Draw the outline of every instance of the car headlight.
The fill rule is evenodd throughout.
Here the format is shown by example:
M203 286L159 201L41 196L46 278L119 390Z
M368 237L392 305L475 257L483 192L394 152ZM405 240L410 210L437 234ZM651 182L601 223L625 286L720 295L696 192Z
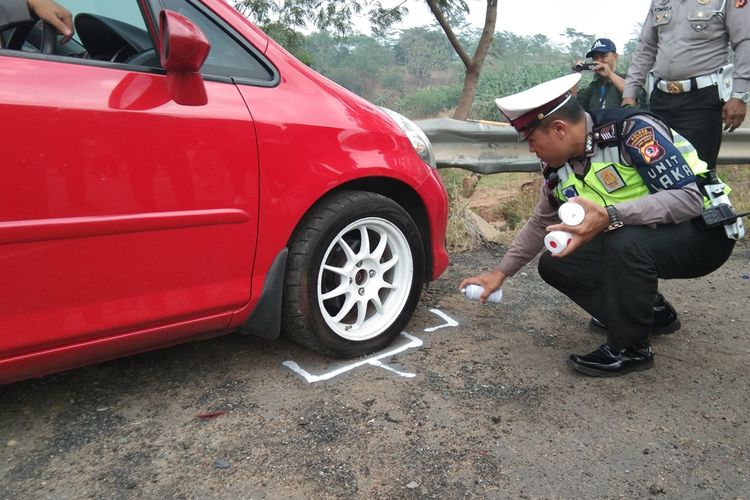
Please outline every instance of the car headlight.
M389 109L381 107L396 123L400 127L410 140L413 147L422 160L433 168L436 168L434 152L431 144L426 134L413 121L398 113Z

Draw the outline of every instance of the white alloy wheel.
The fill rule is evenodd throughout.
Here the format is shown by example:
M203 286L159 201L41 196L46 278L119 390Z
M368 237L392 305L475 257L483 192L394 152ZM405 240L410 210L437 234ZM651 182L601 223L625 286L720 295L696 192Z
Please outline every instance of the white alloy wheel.
M418 303L427 268L422 236L410 213L396 201L381 194L355 190L341 190L320 200L300 222L290 240L285 279L282 325L285 334L292 340L326 355L348 358L376 352L391 343L407 325Z
M376 337L391 326L401 313L412 289L414 266L409 242L399 228L390 221L375 216L357 220L341 230L331 242L324 255L317 282L317 294L320 311L326 323L334 333L347 340L361 341Z

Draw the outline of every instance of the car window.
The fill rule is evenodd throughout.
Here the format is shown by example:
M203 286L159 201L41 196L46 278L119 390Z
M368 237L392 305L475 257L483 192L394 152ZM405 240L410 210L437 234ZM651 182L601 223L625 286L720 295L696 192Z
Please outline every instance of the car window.
M63 45L58 43L54 50L54 55L156 68L160 67L160 60L137 0L57 0L72 13L76 32L73 39ZM162 0L159 7L176 11L193 21L206 36L211 46L210 52L201 70L207 77L232 78L249 83L271 85L276 82L276 73L272 66L243 38L199 3L185 0ZM18 27L2 32L3 40L16 40L11 49L37 53L41 51L42 37L41 22L32 27L23 27L23 33L14 33Z
M43 52L47 54L70 57L86 60L105 61L140 66L159 67L159 58L148 30L137 0L56 0L72 13L75 29L74 38L63 45L59 43L61 36L57 34L57 44L45 44L41 21L21 23L4 32L5 48L35 53Z
M73 15L76 32L75 38L85 49L84 58L136 65L158 67L159 60L137 0L59 0Z
M241 78L268 83L276 78L270 66L260 60L238 35L233 34L231 28L227 26L221 26L219 21L214 19L185 0L162 0L163 7L178 12L193 21L205 35L210 43L211 49L202 69L202 74L219 76Z
M145 31L146 25L139 7L137 1L133 0L56 0L59 4L63 6L75 15L79 13L87 13L116 19Z

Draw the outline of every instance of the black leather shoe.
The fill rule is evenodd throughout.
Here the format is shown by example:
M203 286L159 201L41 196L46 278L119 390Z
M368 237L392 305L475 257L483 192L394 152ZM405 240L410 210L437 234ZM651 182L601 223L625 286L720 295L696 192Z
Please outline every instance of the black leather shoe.
M653 334L654 336L674 333L681 328L681 323L673 306L657 291L653 308L654 312L654 329ZM590 330L600 333L606 333L607 328L606 324L592 316L589 325Z
M654 363L650 343L644 343L614 352L608 344L603 344L596 350L586 355L570 355L571 366L577 371L591 376L602 377L616 377L634 371L640 371L652 368Z
M681 328L681 324L674 308L664 297L661 293L657 292L655 302L653 307L654 313L654 335L670 334L677 331Z

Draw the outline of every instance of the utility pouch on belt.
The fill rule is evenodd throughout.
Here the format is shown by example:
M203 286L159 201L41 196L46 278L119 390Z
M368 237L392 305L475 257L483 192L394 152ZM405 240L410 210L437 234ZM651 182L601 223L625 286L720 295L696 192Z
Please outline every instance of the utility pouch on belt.
M717 71L717 82L719 95L722 101L727 102L731 97L733 86L733 73L734 65L730 63L724 66Z
M709 207L702 212L699 223L703 229L711 229L735 222L738 216L730 205L724 204L720 204L720 205Z
M719 179L714 172L710 172L703 187L710 202L710 206L704 209L700 218L695 219L700 228L709 229L723 226L727 237L731 239L738 240L744 236L745 232L743 222L741 217L747 214L736 214L728 197L724 190L726 186Z

